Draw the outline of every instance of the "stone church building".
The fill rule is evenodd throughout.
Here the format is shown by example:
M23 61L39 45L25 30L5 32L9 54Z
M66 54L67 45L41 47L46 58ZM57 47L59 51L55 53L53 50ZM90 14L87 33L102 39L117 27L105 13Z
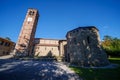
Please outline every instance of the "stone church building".
M65 51L64 46L67 44L66 40L62 40L52 39L47 39L39 38L35 38L34 52L35 56L64 56Z
M16 56L49 56L51 54L53 56L63 56L65 51L64 47L67 43L67 41L65 40L52 39L38 38L33 37L35 36L36 28L39 16L39 14L37 10L35 9L28 9L28 11L26 15L26 17L23 24L21 31L19 35L18 41L17 41L14 52Z
M23 56L55 56L64 58L64 60L69 62L75 64L82 66L103 66L109 64L107 57L105 53L102 49L100 45L100 41L99 37L98 30L97 28L93 26L79 27L70 31L68 31L66 36L67 40L50 39L40 38L35 38L35 36L36 28L39 16L39 14L37 10L35 9L28 9L25 20L24 21L21 31L19 35L18 41L17 41L14 52L16 56L20 57Z

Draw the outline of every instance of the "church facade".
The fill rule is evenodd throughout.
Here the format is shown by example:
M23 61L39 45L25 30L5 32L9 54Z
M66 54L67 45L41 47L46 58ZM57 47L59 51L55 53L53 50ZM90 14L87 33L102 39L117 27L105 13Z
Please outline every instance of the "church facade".
M67 41L65 40L51 39L39 38L35 38L34 52L35 56L59 56L63 57L65 53L65 48L64 47L67 43Z

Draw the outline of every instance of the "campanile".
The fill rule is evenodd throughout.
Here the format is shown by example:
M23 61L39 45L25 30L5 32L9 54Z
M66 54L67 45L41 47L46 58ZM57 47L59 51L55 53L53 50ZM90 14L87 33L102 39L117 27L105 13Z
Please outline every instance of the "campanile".
M25 19L23 23L23 25L21 31L19 35L18 40L16 44L14 52L16 56L32 56L33 55L32 50L34 42L34 38L36 30L37 22L38 22L39 14L37 10L35 9L28 9Z

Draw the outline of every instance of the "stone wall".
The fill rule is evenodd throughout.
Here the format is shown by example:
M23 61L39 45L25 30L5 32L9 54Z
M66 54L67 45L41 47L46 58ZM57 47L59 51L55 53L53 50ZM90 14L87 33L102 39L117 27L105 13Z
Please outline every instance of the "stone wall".
M67 52L66 49L67 41L65 40L60 40L59 43L59 50L60 56L65 56L66 52Z
M66 40L60 40L59 43L59 52L60 56L59 54L59 60L62 61L66 61L67 57L66 56L67 52L66 48L67 42Z
M104 66L109 64L109 61L107 59L106 53L104 52L102 48L101 48L99 35L98 30L96 27L92 26L87 26L89 27L80 27L75 29L68 32L66 36L67 38L67 56L68 54L70 59L69 61L74 64L76 64L80 66Z
M66 52L66 47L67 41L65 40L51 39L47 39L43 38L45 39L41 38L35 38L34 52L35 56L42 57L53 57L53 56L57 58L58 60L63 61L64 60L65 62L65 58L67 51Z
M35 39L35 43L34 52L35 56L59 56L59 40L51 39L47 39L37 38Z

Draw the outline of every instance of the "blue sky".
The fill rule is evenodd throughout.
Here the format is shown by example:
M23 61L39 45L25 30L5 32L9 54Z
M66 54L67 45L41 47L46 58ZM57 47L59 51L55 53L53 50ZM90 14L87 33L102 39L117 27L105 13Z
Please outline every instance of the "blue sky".
M40 15L37 27L36 34L35 38L46 38L61 39L65 39L65 34L66 36L67 31L71 30L80 26L92 26L90 25L96 26L99 30L100 36L102 41L104 35L109 35L111 36L120 38L120 0L0 0L0 37L10 37L12 41L16 42L18 38L19 34L20 31L27 12L28 8L35 8L39 10L39 13Z

